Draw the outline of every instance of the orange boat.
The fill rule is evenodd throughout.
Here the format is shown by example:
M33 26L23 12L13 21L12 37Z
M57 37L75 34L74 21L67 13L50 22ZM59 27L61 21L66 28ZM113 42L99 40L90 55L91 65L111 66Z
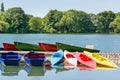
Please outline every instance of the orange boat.
M3 46L5 50L18 50L15 46L14 44L7 43L3 43Z
M40 43L38 43L40 48L44 51L57 51L58 50L55 44L42 43L38 42Z

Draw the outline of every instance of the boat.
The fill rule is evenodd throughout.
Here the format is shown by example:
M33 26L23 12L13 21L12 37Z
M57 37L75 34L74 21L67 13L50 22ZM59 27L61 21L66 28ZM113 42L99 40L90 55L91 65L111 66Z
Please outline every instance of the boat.
M59 51L54 52L51 57L51 66L60 65L62 64L60 63L62 63L64 58L63 53L63 51L61 50L57 50Z
M14 44L7 43L3 43L3 46L5 50L18 50L15 46Z
M19 65L21 59L21 55L18 53L12 52L8 52L6 53L2 53L0 56L0 61L2 64L7 66L8 65L13 66L11 65L15 66Z
M25 51L41 51L40 47L39 46L35 44L31 44L27 43L19 42L14 41L14 45L15 45L17 49Z
M71 52L75 52L76 51L81 52L85 51L94 52L99 52L101 50L92 49L79 47L77 46L75 46L68 44L57 42L56 41L56 45L58 49L67 50Z
M90 57L81 52L76 52L76 57L79 63L86 66L91 68L96 69L96 61Z
M0 50L6 50L2 47L0 47Z
M38 43L40 48L42 49L40 50L47 51L57 51L57 46L55 44L43 43L39 43L41 42Z
M43 53L39 53L32 51L24 55L24 59L27 65L34 66L42 66L44 64L45 58L45 54Z
M93 53L86 51L83 52L88 56L92 58L96 61L97 65L102 65L108 67L116 68L119 67L108 59L96 53Z
M64 63L64 67L67 68L68 67L69 68L73 68L77 66L77 58L73 55L75 54L66 50L64 52L64 59L65 57Z
M27 73L27 76L44 76L46 71L45 67L43 66L31 66L25 65L24 69Z

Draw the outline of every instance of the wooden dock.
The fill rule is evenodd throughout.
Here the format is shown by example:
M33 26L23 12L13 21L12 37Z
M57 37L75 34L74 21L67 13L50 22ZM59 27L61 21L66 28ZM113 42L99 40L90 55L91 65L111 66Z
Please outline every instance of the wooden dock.
M120 65L120 53L97 53L107 58L113 62L114 63L118 65L119 67ZM47 61L48 60L50 60L51 55L55 52L49 52L45 51L47 52L43 51L35 51L41 53L45 53ZM23 55L29 52L30 51L0 51L0 55L1 54L8 52L16 52L22 55ZM24 62L23 56L21 62Z

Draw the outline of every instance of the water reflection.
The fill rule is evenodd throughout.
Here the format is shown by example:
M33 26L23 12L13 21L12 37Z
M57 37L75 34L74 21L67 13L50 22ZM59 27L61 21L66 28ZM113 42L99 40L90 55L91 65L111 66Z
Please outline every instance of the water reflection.
M61 79L66 80L90 80L88 79L93 80L99 80L103 79L110 80L117 80L119 79L120 69L120 68L116 69L107 67L99 66L98 65L97 69L92 70L88 70L88 67L83 66L79 66L72 68L65 68L65 66L57 66L57 65L54 67L50 65L38 66L28 66L24 64L25 65L15 66L0 66L1 71L0 80L16 80L16 78L25 80L63 80ZM103 76L102 77L102 78L99 77ZM81 67L83 68L80 68Z
M0 67L1 71L1 75L6 76L18 76L18 74L20 70L20 66L7 66L1 65Z
M44 76L46 71L45 67L43 66L31 66L25 65L24 70L25 68L25 70L28 74L28 76Z

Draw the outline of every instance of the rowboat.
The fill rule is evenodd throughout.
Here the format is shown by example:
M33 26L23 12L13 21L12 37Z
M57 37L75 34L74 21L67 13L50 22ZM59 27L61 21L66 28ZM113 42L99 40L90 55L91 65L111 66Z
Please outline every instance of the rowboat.
M31 52L28 53L24 55L24 59L27 65L34 66L42 66L44 64L45 58L45 54L43 53L39 53L31 51Z
M19 42L14 41L14 45L15 45L17 49L25 51L41 51L40 47L39 46L35 44L31 44L27 43Z
M27 76L44 76L46 71L45 67L43 66L31 66L25 65L24 69L27 73Z
M100 50L93 49L85 48L80 47L71 45L69 44L67 44L56 42L56 45L58 49L67 50L73 52L77 51L80 52L86 51L93 52L99 52Z
M3 46L5 50L18 50L15 46L14 44L7 43L3 43Z
M2 47L0 47L0 50L6 50Z
M40 48L42 49L40 50L47 51L57 51L57 48L55 44L42 43L38 42L40 43L38 43Z
M64 53L64 57L65 59L64 64L65 68L69 67L69 65L72 69L72 67L76 67L77 65L77 59L74 55L74 54L70 52L65 50Z
M60 50L56 51L56 52L52 54L51 59L51 65L53 66L58 65L62 63L64 58L63 53L63 51L61 50Z
M88 67L89 68L97 69L96 68L96 61L88 56L81 52L76 52L76 57L79 63Z
M86 51L83 52L88 56L92 58L96 61L97 64L102 65L108 67L117 68L118 66L106 58L96 53L93 53Z
M19 65L21 59L21 55L19 53L11 52L6 52L8 53L4 53L0 55L0 60L3 65L8 65L13 66L11 65L15 66L13 65Z

